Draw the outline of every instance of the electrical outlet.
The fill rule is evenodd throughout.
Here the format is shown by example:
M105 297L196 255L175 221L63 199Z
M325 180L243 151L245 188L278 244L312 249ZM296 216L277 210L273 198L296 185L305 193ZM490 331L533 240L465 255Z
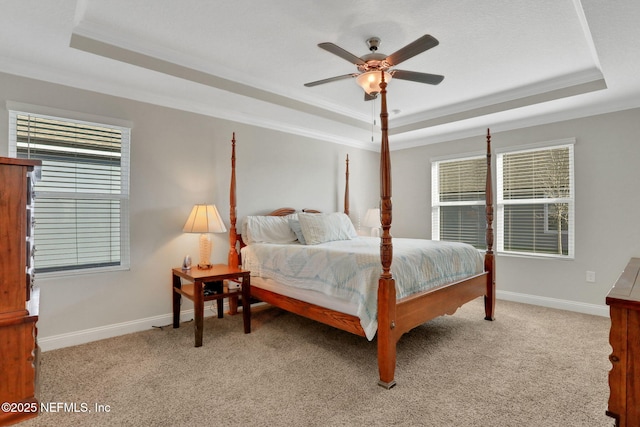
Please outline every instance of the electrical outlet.
M593 283L596 281L596 273L593 271L586 271L586 282Z

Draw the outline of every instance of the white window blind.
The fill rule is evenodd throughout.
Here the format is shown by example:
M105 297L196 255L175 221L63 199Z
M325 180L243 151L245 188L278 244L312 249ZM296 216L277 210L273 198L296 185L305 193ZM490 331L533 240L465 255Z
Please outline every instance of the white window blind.
M129 151L130 129L122 127L86 122L14 111L10 111L10 154L20 158L42 159L42 179L35 184L35 211L36 273L93 269L98 268L117 269L129 267L129 245L128 218L129 190Z
M573 143L497 154L498 183L497 196L498 208L497 229L498 251L510 253L574 258L574 200Z
M486 156L450 160L436 161L432 162L432 239L438 240L454 241L468 243L479 249L486 249L486 225L485 202L486 168Z

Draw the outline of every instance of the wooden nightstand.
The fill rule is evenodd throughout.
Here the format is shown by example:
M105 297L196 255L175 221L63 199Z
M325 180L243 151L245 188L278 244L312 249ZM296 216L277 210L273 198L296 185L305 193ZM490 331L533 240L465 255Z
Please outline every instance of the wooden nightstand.
M250 333L251 329L250 296L250 272L239 268L232 268L223 264L218 264L209 269L201 269L197 267L187 270L172 268L173 310L173 328L179 328L180 318L180 307L181 295L193 301L195 314L195 347L202 347L204 305L205 301L217 300L218 317L223 318L222 306L224 298L236 298L241 291L242 299L244 333ZM230 279L241 279L241 289L231 289L221 286L221 282ZM204 296L204 284L213 282L220 282L214 294ZM181 278L192 283L182 285Z

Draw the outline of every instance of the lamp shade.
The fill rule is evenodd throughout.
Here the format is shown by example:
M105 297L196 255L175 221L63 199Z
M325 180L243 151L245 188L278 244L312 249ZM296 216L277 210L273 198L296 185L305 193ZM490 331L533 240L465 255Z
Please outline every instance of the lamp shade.
M222 233L227 231L227 230L223 222L215 205L196 204L193 208L183 228L183 232L194 233Z
M200 261L197 267L206 269L212 266L210 259L212 248L212 241L209 233L219 233L226 232L226 228L215 205L196 204L193 208L183 228L183 232L194 233L201 233L199 246L200 254Z
M367 227L373 228L377 228L381 227L380 214L380 209L376 208L372 208L367 210L363 221L363 225Z
M376 70L363 73L357 76L356 80L358 84L364 89L367 94L378 93L380 92L380 83L382 79L381 71ZM384 78L387 83L391 80L392 77L390 73L384 71Z

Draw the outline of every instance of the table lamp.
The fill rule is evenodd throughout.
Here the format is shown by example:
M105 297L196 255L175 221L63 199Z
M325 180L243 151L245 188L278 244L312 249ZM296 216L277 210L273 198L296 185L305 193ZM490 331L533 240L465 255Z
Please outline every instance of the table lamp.
M202 269L208 269L212 267L210 259L212 248L212 242L210 233L222 233L227 231L225 226L215 205L196 204L193 208L183 228L183 232L194 233L201 233L199 245L199 260L198 267Z
M370 236L379 237L380 235L381 222L380 217L380 208L372 208L368 209L363 220L363 226L371 228Z

